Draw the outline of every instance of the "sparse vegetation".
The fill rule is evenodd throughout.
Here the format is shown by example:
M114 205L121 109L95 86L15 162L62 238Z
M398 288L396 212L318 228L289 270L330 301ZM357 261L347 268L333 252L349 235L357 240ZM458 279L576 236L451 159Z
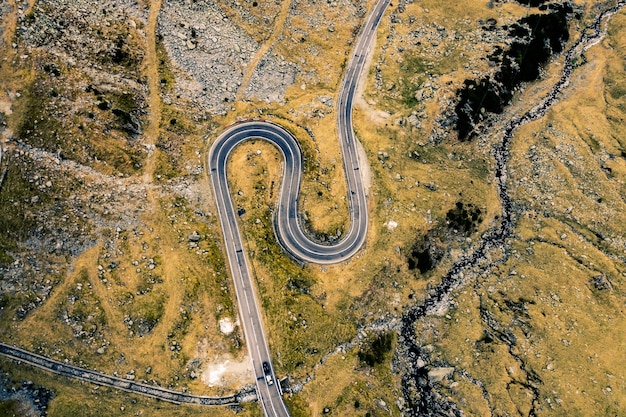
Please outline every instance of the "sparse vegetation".
M365 342L358 354L359 360L364 363L372 367L384 363L393 346L394 334L390 332L386 333L375 335Z
M35 223L35 219L29 215L27 209L28 205L34 196L36 190L35 186L24 179L21 170L17 164L9 163L7 171L0 195L0 248L2 255L2 265L5 266L14 260L10 253L15 253L17 248L17 242L22 241L26 238L32 229Z
M455 205L455 207L446 213L446 227L454 233L458 233L467 236L475 232L482 219L482 213L480 208L475 207L471 204L464 205L464 203L459 201Z
M550 14L534 14L525 17L508 29L510 34L515 40L505 51L499 47L488 59L501 68L494 74L479 80L466 80L463 87L458 91L459 101L455 108L457 118L456 127L461 141L470 140L478 133L476 127L485 117L487 113L502 113L513 97L514 91L520 83L534 81L539 78L542 68L548 61L552 54L558 54L563 50L563 46L569 39L569 21L573 16L573 8L569 5L552 5ZM530 2L535 8L539 2Z
M103 170L107 174L112 168L124 174L136 173L142 166L143 152L136 144L126 140L128 135L135 135L141 132L140 110L142 98L135 92L123 92L115 90L101 91L89 84L86 88L79 84L86 81L69 69L65 69L57 75L48 71L36 76L30 85L25 85L22 96L17 102L18 120L15 135L28 144L68 159ZM35 68L52 64L40 64L46 61L49 56L43 54L33 60ZM87 108L76 109L74 102L79 99L93 103ZM117 134L102 136L103 131L109 129L108 124L116 127ZM60 83L58 78L64 78Z
M144 72L144 8L127 15L104 5L78 29L45 31L48 14L61 23L52 3L39 4L19 24L16 47L3 43L0 64L0 127L10 129L1 168L8 167L0 189L0 332L5 340L58 359L199 394L221 395L239 388L234 386L207 387L200 374L208 362L245 359L246 347L239 325L229 334L221 333L219 319L237 319L237 311L204 160L211 138L236 118L262 117L284 124L300 138L306 165L301 201L305 226L321 240L338 240L349 225L342 163L335 133L336 90L365 9L356 4L301 3L287 10L284 26L273 28L282 4L220 2L229 25L244 30L275 55L299 66L294 84L286 90L284 102L228 101L224 117L180 95L180 86L195 81L170 60L164 42L155 43L162 105L153 149L144 145L149 110ZM370 332L368 325L386 325L436 290L453 263L474 253L479 241L499 223L502 211L494 183L492 150L501 121L536 103L558 76L559 62L547 62L543 53L522 61L508 31L562 27L557 8L528 11L544 2L443 3L427 0L391 6L382 24L366 89L366 102L355 109L355 127L371 169L369 238L364 250L348 262L332 266L298 265L283 253L273 237L271 216L281 182L280 157L273 147L250 141L232 154L230 178L247 252L254 272L276 371L296 384L311 376L300 392L287 399L293 415L402 415L405 395L395 350L404 341L396 338L395 327ZM462 269L466 283L448 294L449 304L414 323L421 361L420 376L431 391L468 415L493 413L562 415L623 414L622 333L623 242L625 175L623 43L625 18L619 13L609 27L609 37L578 60L572 82L555 108L544 117L520 129L512 143L507 182L516 212L514 233L504 246L488 250L489 267L481 274L470 268ZM31 380L56 392L47 415L104 414L196 415L207 409L176 406L75 382L0 360L0 367L16 381ZM482 98L495 62L511 68L530 64L525 91L484 96L504 114L490 118L495 133L466 144L453 140L455 95L465 80L476 80L471 99ZM558 52L562 41L577 36L578 24L538 45L536 50ZM201 49L200 30L189 25L180 29ZM249 404L236 411L245 416L261 416L259 405ZM75 25L77 9L69 4L64 23ZM582 26L597 3L579 7ZM14 412L16 403L0 402L0 414ZM350 345L363 330L369 335L360 346ZM210 414L232 416L235 410L215 408ZM68 49L68 33L82 36ZM249 56L233 47L234 54L245 63ZM155 169L145 169L150 157Z

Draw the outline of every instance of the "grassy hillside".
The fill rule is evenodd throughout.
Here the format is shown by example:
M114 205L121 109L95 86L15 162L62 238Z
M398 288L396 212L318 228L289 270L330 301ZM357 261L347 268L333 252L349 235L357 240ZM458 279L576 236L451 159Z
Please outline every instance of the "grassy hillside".
M537 105L562 74L563 55L552 56L539 70L539 80L517 83L499 112L473 107L474 137L462 137L455 111L466 89L486 87L485 100L495 91L485 81L522 62L506 56L514 43L541 34L518 28L561 9L546 2L459 2L452 4L427 0L391 4L380 26L369 69L355 108L354 126L368 164L370 229L364 249L348 262L333 266L299 265L284 255L273 236L272 213L281 181L281 156L270 145L252 140L232 152L229 179L236 206L246 211L239 219L254 274L277 375L288 378L291 389L285 398L294 416L413 415L409 407L419 402L422 414L446 412L468 415L623 415L626 387L623 365L625 224L624 63L626 16L623 11L611 18L606 38L581 55L568 85L545 115L515 131L509 149L506 183L513 217L510 236L485 252L479 263L458 265L472 256L503 220L493 151L507 122ZM222 248L221 233L204 160L209 146L222 129L239 119L258 117L282 124L299 138L306 159L301 204L303 226L319 241L339 240L349 226L345 181L336 133L336 101L343 70L370 2L221 2L192 5L219 19L202 28L181 18L180 35L157 32L158 3L117 0L94 5L47 1L1 6L5 41L0 46L0 132L3 148L0 176L0 339L60 360L193 393L211 395L230 394L255 381L247 370L247 348L237 321L237 306ZM58 377L2 359L0 366L10 384L22 386L25 380L53 390L47 415L160 415L261 415L258 404L246 404L242 409L179 407ZM219 44L208 31L235 37L225 54L236 59L241 77L236 103L224 102L225 112L214 111L180 92L195 88L208 94L218 85L197 86L189 55ZM559 35L566 51L607 4L575 2ZM282 98L262 100L250 93L256 72L284 81L285 68L297 69ZM443 300L410 323L411 341L400 330L403 317L443 290ZM13 399L0 402L0 410L12 411L24 405ZM459 276L460 286L446 290L445 276ZM419 351L419 357L404 357L409 342ZM236 43L238 38L257 48L247 52ZM210 373L224 365L232 378ZM235 323L234 332L223 331L223 322ZM168 2L168 13L176 13L176 2Z

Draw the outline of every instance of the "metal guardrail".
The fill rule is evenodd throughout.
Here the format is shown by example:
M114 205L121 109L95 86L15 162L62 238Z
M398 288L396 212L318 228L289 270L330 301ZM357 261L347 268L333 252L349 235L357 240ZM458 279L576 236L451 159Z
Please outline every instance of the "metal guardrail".
M59 375L82 380L88 382L150 397L175 404L192 404L206 406L216 406L233 405L250 400L257 394L253 391L247 391L228 396L220 397L199 396L170 390L161 387L112 376L99 372L71 365L55 360L0 342L0 354L13 360L20 361Z

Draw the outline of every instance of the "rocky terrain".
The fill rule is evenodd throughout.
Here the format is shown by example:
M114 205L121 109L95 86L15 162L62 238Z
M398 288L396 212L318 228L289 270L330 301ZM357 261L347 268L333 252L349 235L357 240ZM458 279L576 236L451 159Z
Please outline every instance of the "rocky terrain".
M0 378L0 401L4 405L0 408L4 415L18 415L28 417L38 417L47 415L46 411L49 402L53 396L53 392L42 387L37 386L31 381L22 381L17 384L13 384L4 374Z
M248 35L229 21L220 9L207 3L182 1L178 2L166 2L159 18L159 31L169 56L175 66L185 73L177 84L178 94L214 113L224 112L230 109L242 80L244 67L249 63L251 56L258 48L258 44Z
M181 73L177 83L177 94L213 114L222 114L231 109L244 80L244 74L253 56L261 46L241 28L232 23L220 8L212 4L186 1L165 3L159 19L159 29L162 39L172 63ZM250 82L244 93L244 97L271 102L283 102L285 93L285 89L293 84L297 66L268 51L262 57L254 69ZM176 99L168 96L166 103Z
M273 238L271 215L280 178L280 161L275 149L260 143L247 144L233 153L232 185L256 278L272 352L292 415L525 415L623 415L626 378L623 370L625 211L624 81L625 15L620 2L496 1L458 5L422 0L393 2L382 22L354 125L371 168L371 235L363 252L346 264L325 267L296 265L283 254ZM236 120L260 116L284 124L300 138L306 161L302 221L320 239L334 239L346 225L341 166L334 132L336 96L345 61L370 2L164 0L160 2L35 0L0 2L3 35L0 42L0 340L70 365L97 370L123 381L134 381L194 395L233 398L252 383L244 365L236 378L210 377L211 371L247 361L204 163L206 151L216 133ZM80 383L2 359L0 363L0 410L21 415L65 415L85 403L84 415L192 415L207 412L191 407L175 408L138 396ZM245 403L236 407L210 409L216 415L258 415L258 405Z

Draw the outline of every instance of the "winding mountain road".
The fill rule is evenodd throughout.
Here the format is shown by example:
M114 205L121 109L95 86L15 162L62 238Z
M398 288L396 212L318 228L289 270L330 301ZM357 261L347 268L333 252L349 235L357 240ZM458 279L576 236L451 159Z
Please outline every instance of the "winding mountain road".
M351 257L362 247L366 238L368 219L366 194L361 173L356 140L352 126L352 107L359 80L366 62L367 54L383 14L391 0L378 0L362 28L344 77L339 96L337 125L347 183L350 215L350 229L343 239L336 244L327 246L318 244L305 235L298 220L298 202L302 171L302 159L301 150L296 138L286 130L275 124L262 121L248 121L231 126L219 136L211 147L208 158L210 173L223 233L226 252L235 287L241 321L256 377L257 392L266 416L288 416L289 412L282 399L282 391L271 366L271 360L246 254L237 222L237 214L233 205L227 179L228 158L233 149L243 142L252 139L267 140L279 149L284 159L284 174L275 219L275 228L279 244L293 257L304 262L327 264L341 262ZM266 371L262 363L268 363Z

